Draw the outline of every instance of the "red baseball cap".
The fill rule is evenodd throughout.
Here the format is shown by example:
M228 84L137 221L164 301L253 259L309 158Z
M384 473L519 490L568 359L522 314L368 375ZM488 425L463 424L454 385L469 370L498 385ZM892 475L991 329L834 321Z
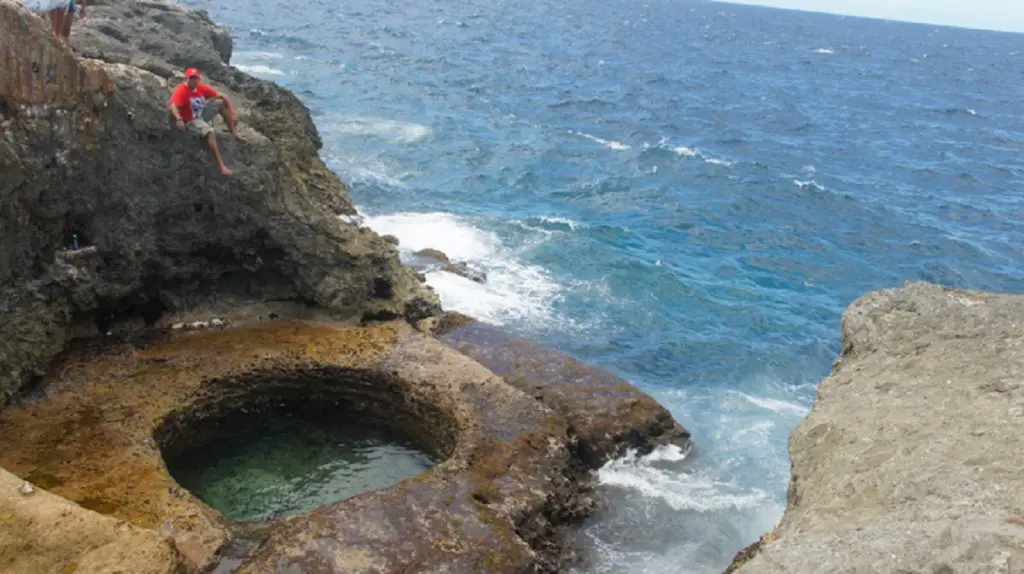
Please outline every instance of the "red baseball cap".
M195 67L186 69L185 74L186 79L193 77L201 77L201 72Z

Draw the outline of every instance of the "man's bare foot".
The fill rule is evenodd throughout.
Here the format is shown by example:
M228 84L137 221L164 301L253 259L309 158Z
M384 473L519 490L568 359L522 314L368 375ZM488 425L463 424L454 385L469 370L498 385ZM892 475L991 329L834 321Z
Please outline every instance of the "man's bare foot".
M220 169L220 170L223 175L230 175L232 174L232 170L221 164Z

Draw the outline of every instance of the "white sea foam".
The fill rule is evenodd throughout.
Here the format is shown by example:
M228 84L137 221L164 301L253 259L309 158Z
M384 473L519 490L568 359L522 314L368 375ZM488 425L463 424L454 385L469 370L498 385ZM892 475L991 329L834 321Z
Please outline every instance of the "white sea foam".
M408 144L420 141L428 137L431 133L431 129L427 126L416 123L371 117L348 117L332 118L326 115L323 119L323 131L332 131L343 134L357 136L375 136L396 143Z
M703 512L730 509L743 510L757 507L769 500L768 493L759 489L742 490L733 485L704 476L682 472L677 469L659 467L655 464L663 461L678 462L686 457L676 446L674 451L669 447L663 447L646 456L638 456L635 451L631 451L621 458L610 461L597 471L599 484L637 491L646 497L660 499L677 511L685 510Z
M825 187L819 184L813 179L808 181L794 180L793 182L798 188L802 189L811 188L815 189L819 191L824 191L827 189Z
M588 134L581 132L574 132L575 134L600 144L610 149L618 151L623 151L631 149L630 145L617 141L607 140Z
M581 227L581 224L571 219L563 217L553 216L552 217L546 216L540 216L540 221L544 223L556 225L563 225L567 226L574 231Z
M728 391L739 396L745 400L763 409L769 410L781 415L789 415L803 417L807 415L809 411L809 407L792 402L776 399L764 397L757 397L738 391Z
M820 54L833 54L835 53L833 49L831 48L820 48L816 50L815 49L815 53Z
M556 316L551 306L560 299L560 287L541 266L522 263L519 252L506 246L496 234L473 225L469 219L447 213L399 213L366 217L366 224L379 233L398 237L403 256L428 248L440 249L453 260L464 261L485 271L488 277L486 284L479 284L450 273L439 271L427 273L427 283L437 291L446 309L457 310L487 322L500 325L512 322L535 327L572 326Z
M362 183L377 184L399 189L407 189L408 185L404 180L414 174L396 169L386 158L343 154L322 157L328 166L337 172L347 181L353 183Z
M279 52L257 51L240 51L233 54L233 59L246 61L257 60L275 60L280 59L284 56Z
M697 158L702 159L706 164L728 167L732 166L734 163L728 160L712 157L707 155L699 149L686 146L677 146L668 148L679 156L689 158ZM667 147L667 138L663 138L658 146L663 148Z
M249 65L241 64L236 64L235 67L242 71L256 76L263 75L280 76L286 73L282 71L262 64L253 64Z

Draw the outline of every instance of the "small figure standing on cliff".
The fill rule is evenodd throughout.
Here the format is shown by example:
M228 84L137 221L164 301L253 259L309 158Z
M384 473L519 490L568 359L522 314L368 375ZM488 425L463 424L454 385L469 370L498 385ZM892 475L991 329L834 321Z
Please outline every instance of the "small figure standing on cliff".
M83 20L86 16L86 0L81 0L81 10L79 11L76 0L23 0L23 4L31 11L40 14L46 14L49 19L54 35L59 42L68 44L71 28L76 12Z
M62 17L60 22L59 31L55 22L54 26L59 40L68 45L73 22L77 13L80 19L86 19L86 0L79 0L81 5L79 9L76 0L68 0L66 3L66 9L62 11Z
M169 109L176 121L176 128L183 132L187 130L192 134L206 140L209 149L222 174L229 176L232 172L223 163L216 139L215 131L211 123L216 113L220 114L226 122L229 133L234 137L238 137L236 132L237 116L234 104L227 96L200 82L201 73L195 68L188 68L185 73L185 81L176 88L168 103ZM208 101L216 104L207 107Z

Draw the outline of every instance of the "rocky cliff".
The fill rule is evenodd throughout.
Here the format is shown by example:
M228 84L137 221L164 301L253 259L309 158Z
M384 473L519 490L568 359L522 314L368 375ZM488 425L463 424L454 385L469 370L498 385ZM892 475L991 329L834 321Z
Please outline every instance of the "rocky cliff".
M71 40L77 56L54 40L42 18L28 14L16 0L0 0L0 257L0 404L40 376L71 337L115 330L118 323L159 325L181 317L239 308L247 303L291 303L295 308L319 307L338 319L421 319L439 312L438 299L399 261L396 249L371 230L343 220L356 212L343 184L319 159L320 140L306 108L289 92L230 67L231 37L203 14L163 3L105 0L90 2L89 19L76 24ZM199 66L206 82L234 98L240 113L239 140L230 139L217 119L219 142L234 175L225 177L216 172L201 141L173 129L165 105L185 66Z
M320 142L307 110L289 92L230 68L231 39L203 14L157 2L117 0L90 2L89 19L75 27L72 52L55 42L45 23L12 0L0 0L0 426L0 572L506 572L563 572L574 557L563 529L589 512L595 501L583 474L632 447L645 451L667 442L689 449L689 435L660 405L622 379L458 314L441 312L435 295L399 261L393 244L357 224L346 189L318 158ZM406 480L302 513L257 524L233 522L179 485L164 462L233 412L256 417L280 412L370 423L405 433L438 459L438 465ZM220 176L201 141L172 130L165 102L186 66L200 66L208 83L232 97L240 111L239 141L229 138L218 119L218 135L233 176Z
M865 573L897 572L1019 574L1024 568L1024 297L949 290L934 285L910 284L902 288L871 293L853 303L843 318L844 349L830 376L820 384L813 410L791 435L792 472L786 512L778 527L739 555L728 572L747 574L792 574L826 572Z

